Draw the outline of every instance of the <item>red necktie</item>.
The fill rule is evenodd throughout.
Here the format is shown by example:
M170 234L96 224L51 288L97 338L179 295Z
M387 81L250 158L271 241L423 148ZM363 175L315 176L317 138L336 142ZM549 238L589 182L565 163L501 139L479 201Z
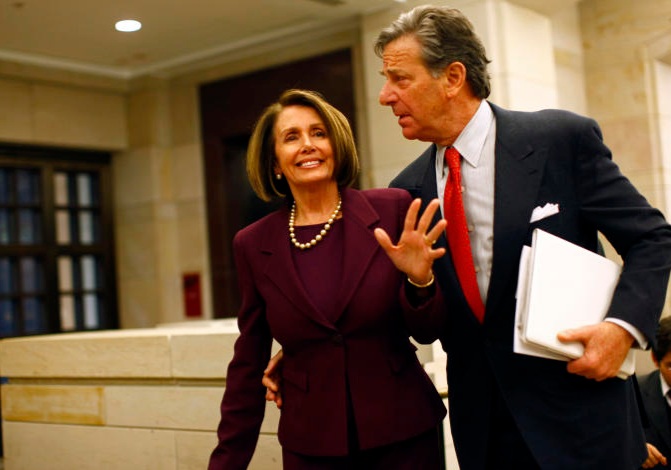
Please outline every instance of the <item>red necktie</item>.
M449 171L444 194L444 209L447 222L446 233L451 253L459 281L463 292L469 305L479 322L483 322L485 309L479 290L476 277L461 192L460 154L453 146L445 151L445 158Z

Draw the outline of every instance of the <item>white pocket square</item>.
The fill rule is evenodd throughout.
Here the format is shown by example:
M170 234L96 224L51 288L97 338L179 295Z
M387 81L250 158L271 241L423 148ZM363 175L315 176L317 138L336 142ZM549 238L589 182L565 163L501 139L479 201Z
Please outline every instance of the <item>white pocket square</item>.
M553 215L559 213L559 204L555 203L546 203L543 207L539 206L533 209L531 217L530 223L533 223Z

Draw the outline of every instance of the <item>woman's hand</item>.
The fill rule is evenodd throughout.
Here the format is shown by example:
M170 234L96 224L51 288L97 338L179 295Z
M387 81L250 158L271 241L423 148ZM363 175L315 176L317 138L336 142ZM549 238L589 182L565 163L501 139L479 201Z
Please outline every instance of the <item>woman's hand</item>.
M283 350L281 348L276 355L271 358L264 372L262 383L266 388L266 395L265 397L267 401L274 401L278 409L281 409L282 405L281 388L281 371L283 354Z
M649 443L646 443L648 454L646 461L642 464L641 468L647 469L648 468L652 468L658 465L667 466L667 460L665 456L653 445Z
M436 212L441 207L438 199L432 200L418 220L418 216L421 203L421 199L414 199L411 204L406 215L403 231L397 245L393 244L388 234L382 228L376 228L374 234L378 242L387 254L397 269L405 273L413 283L421 285L430 282L433 276L432 267L434 260L444 255L446 251L444 247L433 249L434 243L445 229L447 223L443 218L430 229L429 226Z

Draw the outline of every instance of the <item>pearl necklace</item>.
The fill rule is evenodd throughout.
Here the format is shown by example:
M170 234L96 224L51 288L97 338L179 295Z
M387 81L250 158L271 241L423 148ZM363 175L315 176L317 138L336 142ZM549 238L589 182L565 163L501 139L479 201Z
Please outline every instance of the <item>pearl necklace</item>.
M306 243L301 243L296 240L294 225L295 221L296 203L294 199L292 206L289 219L289 234L292 244L299 249L304 250L314 246L325 237L341 209L341 202L342 202L340 194L338 194L338 202L334 211L320 232L312 239Z

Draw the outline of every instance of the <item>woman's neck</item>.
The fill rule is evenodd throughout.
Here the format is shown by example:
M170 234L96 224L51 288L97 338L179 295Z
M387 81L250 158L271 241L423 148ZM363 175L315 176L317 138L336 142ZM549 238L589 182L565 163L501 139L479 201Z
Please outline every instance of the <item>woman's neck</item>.
M318 191L302 192L295 192L294 197L296 208L296 214L295 225L311 225L324 223L331 217L338 203L339 197L338 187L334 186Z

